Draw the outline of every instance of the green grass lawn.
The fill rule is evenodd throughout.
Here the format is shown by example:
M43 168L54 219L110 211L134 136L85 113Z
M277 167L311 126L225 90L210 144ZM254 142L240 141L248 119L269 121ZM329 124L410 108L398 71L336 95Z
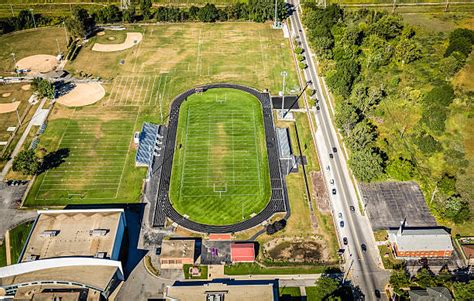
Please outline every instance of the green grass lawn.
M255 97L247 93L232 89L211 89L200 95L195 94L182 104L180 111L175 156L174 154L170 193L171 201L178 212L188 215L190 219L198 222L217 225L229 224L238 222L260 212L268 204L270 193L270 184L261 105Z
M254 263L238 263L240 264L226 265L224 270L226 275L259 275L282 274L314 274L323 273L329 266L316 266L318 265L310 266L312 265L302 266L297 265L289 266L282 266L262 267L261 265Z
M12 229L9 234L10 236L10 248L11 258L12 264L17 263L21 254L21 252L26 241L28 237L30 231L33 224L32 222L28 222L20 225Z
M2 242L4 243L0 245L0 267L2 267L6 266L7 262L6 261L6 249L5 242Z
M183 264L183 269L185 277L185 279L207 279L208 273L208 266L204 265L198 266L198 268L200 272L201 275L196 277L191 277L190 273L189 272L189 268L193 266L192 264L185 264L184 266Z
M139 181L122 181L126 170L130 172L137 171L133 166L134 158L134 152L131 148L131 142L138 113L137 109L120 110L118 109L103 111L95 109L84 108L82 109L70 110L68 116L55 116L60 118L51 118L46 131L40 141L39 148L44 148L49 151L60 150L67 150L69 153L59 167L51 169L38 176L26 201L26 206L57 205L76 203L119 202L132 202L138 199L140 186ZM126 187L130 184L135 184L137 187Z

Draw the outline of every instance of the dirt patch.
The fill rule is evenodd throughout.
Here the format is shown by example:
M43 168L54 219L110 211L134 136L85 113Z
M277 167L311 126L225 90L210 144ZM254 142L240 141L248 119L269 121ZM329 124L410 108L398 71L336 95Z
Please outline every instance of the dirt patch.
M0 104L0 113L8 113L16 111L18 109L20 102L21 101L14 101L16 102L8 103L4 103Z
M27 85L23 85L22 84L21 89L25 91L29 91L31 89L31 85L29 84L25 84Z
M7 97L11 96L12 93L10 92L5 92L7 93L3 93L2 96L3 98L7 98Z
M100 31L102 32L98 32L97 35L98 36L104 36L106 34L105 31Z
M140 43L143 37L142 33L134 32L130 33L127 33L127 35L126 39L123 43L119 44L105 44L95 43L93 47L92 48L93 51L104 52L108 52L121 51L132 47Z
M316 203L320 212L329 212L331 211L330 206L328 192L324 183L324 179L321 172L311 172L310 174L311 182L312 182L315 200Z
M60 96L57 100L57 102L65 106L72 107L77 107L89 105L95 103L101 99L105 96L105 90L100 83L78 83L70 92L64 95Z
M111 41L115 40L117 38L113 37L108 37L107 39Z
M58 62L55 56L49 55L34 55L23 58L16 63L16 68L23 70L29 70L26 74L32 74L45 73L49 72L53 70L58 66Z
M329 253L327 249L323 246L322 242L315 238L304 238L280 238L272 240L263 246L263 255L275 262L313 263L320 263L327 262Z

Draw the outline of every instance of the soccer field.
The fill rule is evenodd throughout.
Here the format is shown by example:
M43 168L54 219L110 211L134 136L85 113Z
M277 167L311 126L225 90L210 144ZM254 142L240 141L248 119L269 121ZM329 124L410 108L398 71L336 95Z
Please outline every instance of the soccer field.
M270 184L261 105L255 97L244 92L232 89L213 89L200 94L191 95L181 106L170 188L170 198L173 205L179 213L197 222L215 225L224 225L238 222L248 218L264 209L270 198Z

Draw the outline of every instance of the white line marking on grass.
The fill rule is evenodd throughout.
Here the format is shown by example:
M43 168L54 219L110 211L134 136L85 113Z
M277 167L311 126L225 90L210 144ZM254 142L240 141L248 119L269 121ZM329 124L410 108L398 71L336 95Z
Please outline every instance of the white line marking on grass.
M120 106L122 102L124 97L125 91L128 85L128 83L131 77L127 75L126 80L123 86L122 92L120 92L120 96L118 100L117 105L119 105Z
M141 49L141 47L143 44L143 40L145 39L146 31L146 27L145 27L142 38L142 42L140 43L139 44L136 50L135 60L133 65L132 72L135 72L135 68L137 63L139 54Z
M166 74L164 83L163 88L163 90L161 94L160 100L160 113L162 117L162 105L163 101L166 96L167 90L168 77ZM162 121L163 123L163 120Z
M258 149L257 131L256 128L255 111L254 109L252 116L253 117L254 131L253 133L255 138L255 150L257 159L256 164L257 171L258 177L258 181L260 189L259 188L260 193L262 188L261 189L262 184L260 174L260 167L259 169L260 161Z
M139 99L139 101L141 104L145 102L144 101L142 97L143 87L146 77L143 77L142 83L141 85L140 92L137 98Z
M156 76L154 76L153 79L153 83L150 96L148 101L148 105L151 105L151 102L153 98L154 89L156 78ZM158 91L157 92L158 94Z
M109 96L105 104L108 105L110 105L110 100L111 102L112 95L114 91L114 89L116 86L117 80L118 82L118 76L117 78L113 80L112 88L111 88Z
M131 77L132 80L131 81L128 88L126 96L124 100L124 103L122 104L127 104L129 99L129 96L133 86L134 80L136 79L135 77Z
M162 80L162 76L159 76L159 81L157 87L157 91L155 95L155 101L154 105L158 104L159 103L160 93L160 89ZM160 108L160 115L161 113L161 106Z
M178 200L181 196L183 187L183 179L185 170L185 166L186 160L185 160L187 148L188 136L188 128L190 112L190 107L188 107L188 118L186 121L185 142L183 152L183 158L182 162L183 162L181 170L180 190L179 193Z
M149 87L151 80L151 78L148 78L147 85L147 87L145 91L145 95L143 99L144 99L144 104L146 103L147 95L148 95Z
M199 30L198 43L197 55L196 70L196 75L200 75L200 73L201 65L200 67L201 61L201 29Z
M137 90L139 90L138 87L138 83L139 83L141 78L139 77L137 77L136 86L135 84L134 94L133 92L131 103L134 104L136 103L136 98L135 98Z
M127 163L130 152L129 150L125 158L121 175L119 183L114 199L116 199L118 195L119 190L121 185L122 180L124 171ZM136 124L138 119L139 113L139 111L136 112L136 117L135 122L132 129L133 131L136 127ZM133 141L133 135L130 135L129 146Z
M115 92L114 100L113 101L113 105L114 105L118 97L120 88L122 87L121 84L122 86L122 82L124 78L124 76L120 76L120 82L117 86L117 88Z

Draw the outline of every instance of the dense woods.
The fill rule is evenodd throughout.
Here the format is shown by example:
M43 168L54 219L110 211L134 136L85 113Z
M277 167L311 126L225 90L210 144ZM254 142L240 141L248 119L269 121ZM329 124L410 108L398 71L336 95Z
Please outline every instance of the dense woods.
M459 224L470 217L469 204L474 198L472 184L467 172L470 163L465 159L463 124L453 126L451 120L462 114L466 118L473 118L468 113L472 105L472 92L456 91L451 84L452 78L464 65L471 52L474 32L467 29L456 29L449 34L430 35L418 33L413 27L406 24L400 16L372 10L345 10L333 4L324 9L308 3L304 8L304 22L308 31L310 42L320 61L321 71L336 100L335 122L345 139L345 143L351 153L349 163L355 176L361 181L368 182L383 180L415 180L420 184L431 207L442 218Z

